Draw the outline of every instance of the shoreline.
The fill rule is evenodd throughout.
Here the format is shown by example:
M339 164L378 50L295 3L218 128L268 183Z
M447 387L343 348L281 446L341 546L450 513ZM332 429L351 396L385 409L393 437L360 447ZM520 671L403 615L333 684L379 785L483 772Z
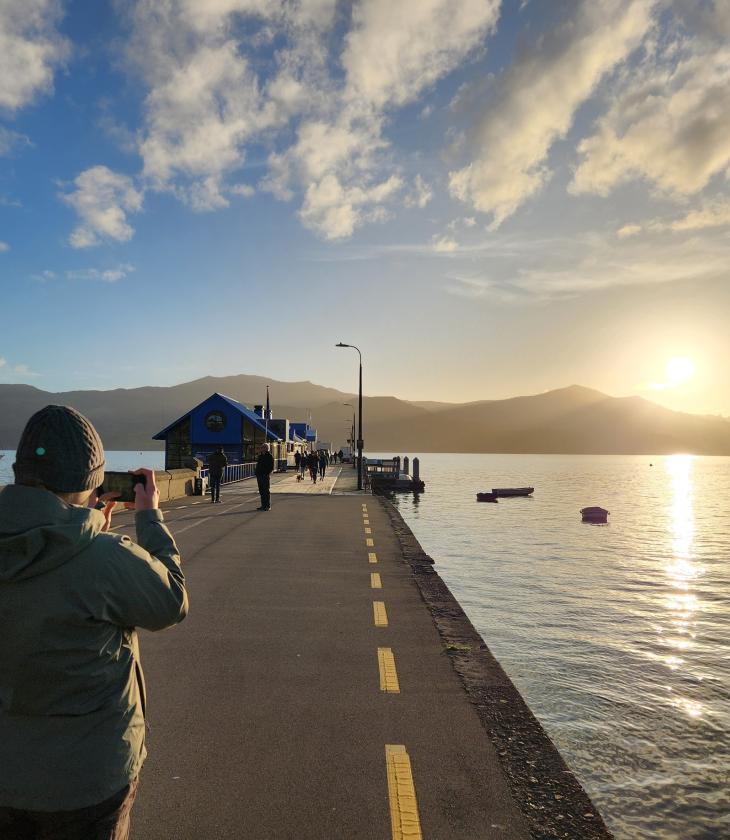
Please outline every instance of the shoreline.
M443 641L446 653L470 701L474 705L483 729L494 745L514 799L519 805L535 840L615 840L600 814L548 735L434 567L434 561L424 550L396 507L384 497L373 497L379 500L387 514L400 545L403 561L410 566L412 577Z

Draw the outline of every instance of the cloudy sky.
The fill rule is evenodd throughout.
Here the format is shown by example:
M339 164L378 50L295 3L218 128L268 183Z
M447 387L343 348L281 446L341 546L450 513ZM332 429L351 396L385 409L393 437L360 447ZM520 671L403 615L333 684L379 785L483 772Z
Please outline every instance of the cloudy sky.
M641 395L681 410L730 414L730 4L721 0L357 0L0 0L0 379L55 390L173 384L208 374L257 373L279 379L306 379L351 390L356 384L356 354L332 347L339 339L362 347L366 393L451 401L498 398L580 383L617 395Z

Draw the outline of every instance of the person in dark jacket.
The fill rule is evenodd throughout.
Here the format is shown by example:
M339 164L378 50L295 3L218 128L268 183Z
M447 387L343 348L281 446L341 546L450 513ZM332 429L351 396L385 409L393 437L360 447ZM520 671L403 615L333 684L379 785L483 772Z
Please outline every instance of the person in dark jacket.
M255 470L261 501L261 505L257 510L267 511L271 510L270 493L270 476L274 469L274 461L269 449L269 445L264 442L261 447Z
M105 466L103 444L91 423L71 407L50 405L31 416L22 434L13 466L16 482L0 491L0 827L0 838L72 840L98 838L127 839L139 773L145 758L145 691L136 626L156 632L182 621L189 605L178 551L159 510L154 471L136 470L146 481L135 486L135 520L137 540L109 531L113 502L95 510Z
M210 489L211 491L211 503L220 503L220 489L221 483L225 469L228 465L228 461L222 446L218 446L216 451L211 454L208 459Z
M307 457L307 465L309 469L312 482L316 484L318 475L318 470L319 466L318 457L316 452L310 452Z
M318 460L319 470L319 476L322 481L325 477L327 464L328 464L328 454L324 451L320 451Z
M301 470L300 469L301 455L299 451L295 451L295 469L297 473Z

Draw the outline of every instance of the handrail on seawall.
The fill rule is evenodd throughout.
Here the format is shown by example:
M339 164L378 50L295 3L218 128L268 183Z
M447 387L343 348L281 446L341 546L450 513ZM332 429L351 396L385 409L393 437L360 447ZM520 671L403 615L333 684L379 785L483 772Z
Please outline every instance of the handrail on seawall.
M232 483L254 477L255 474L256 462L247 462L243 463L229 465L225 468L221 484ZM287 463L285 459L278 459L276 467L276 472L282 472L286 471ZM199 475L203 480L209 480L209 467L201 468Z
M229 465L225 468L221 483L232 483L253 477L255 473L256 462L247 462L243 463ZM209 468L205 467L200 470L200 477L204 479L209 479Z

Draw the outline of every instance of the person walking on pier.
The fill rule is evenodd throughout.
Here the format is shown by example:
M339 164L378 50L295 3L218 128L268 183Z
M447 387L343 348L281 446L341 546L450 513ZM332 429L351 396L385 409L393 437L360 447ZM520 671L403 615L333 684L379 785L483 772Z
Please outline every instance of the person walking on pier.
M0 837L16 840L100 838L126 840L129 835L130 816L145 755L145 691L136 626L155 632L179 623L187 614L188 602L178 550L158 508L159 494L152 469L135 470L145 482L134 484L136 540L109 532L114 502L102 495L103 511L96 509L105 463L102 441L90 421L70 407L50 405L31 416L22 434L13 466L16 481L0 493L0 705Z
M328 458L327 453L322 450L319 454L319 476L322 481L325 477Z
M298 450L295 453L295 468L297 473L299 473L300 472L301 454Z
M210 455L208 460L211 495L211 503L220 503L220 487L224 472L228 462L222 446L218 446L215 452Z
M270 476L274 469L274 461L269 449L269 445L265 442L261 447L255 470L256 477L261 500L261 504L258 510L267 511L271 510L270 493Z
M318 473L318 455L314 452L310 452L307 458L307 463L310 473L310 477L312 482L316 484Z

